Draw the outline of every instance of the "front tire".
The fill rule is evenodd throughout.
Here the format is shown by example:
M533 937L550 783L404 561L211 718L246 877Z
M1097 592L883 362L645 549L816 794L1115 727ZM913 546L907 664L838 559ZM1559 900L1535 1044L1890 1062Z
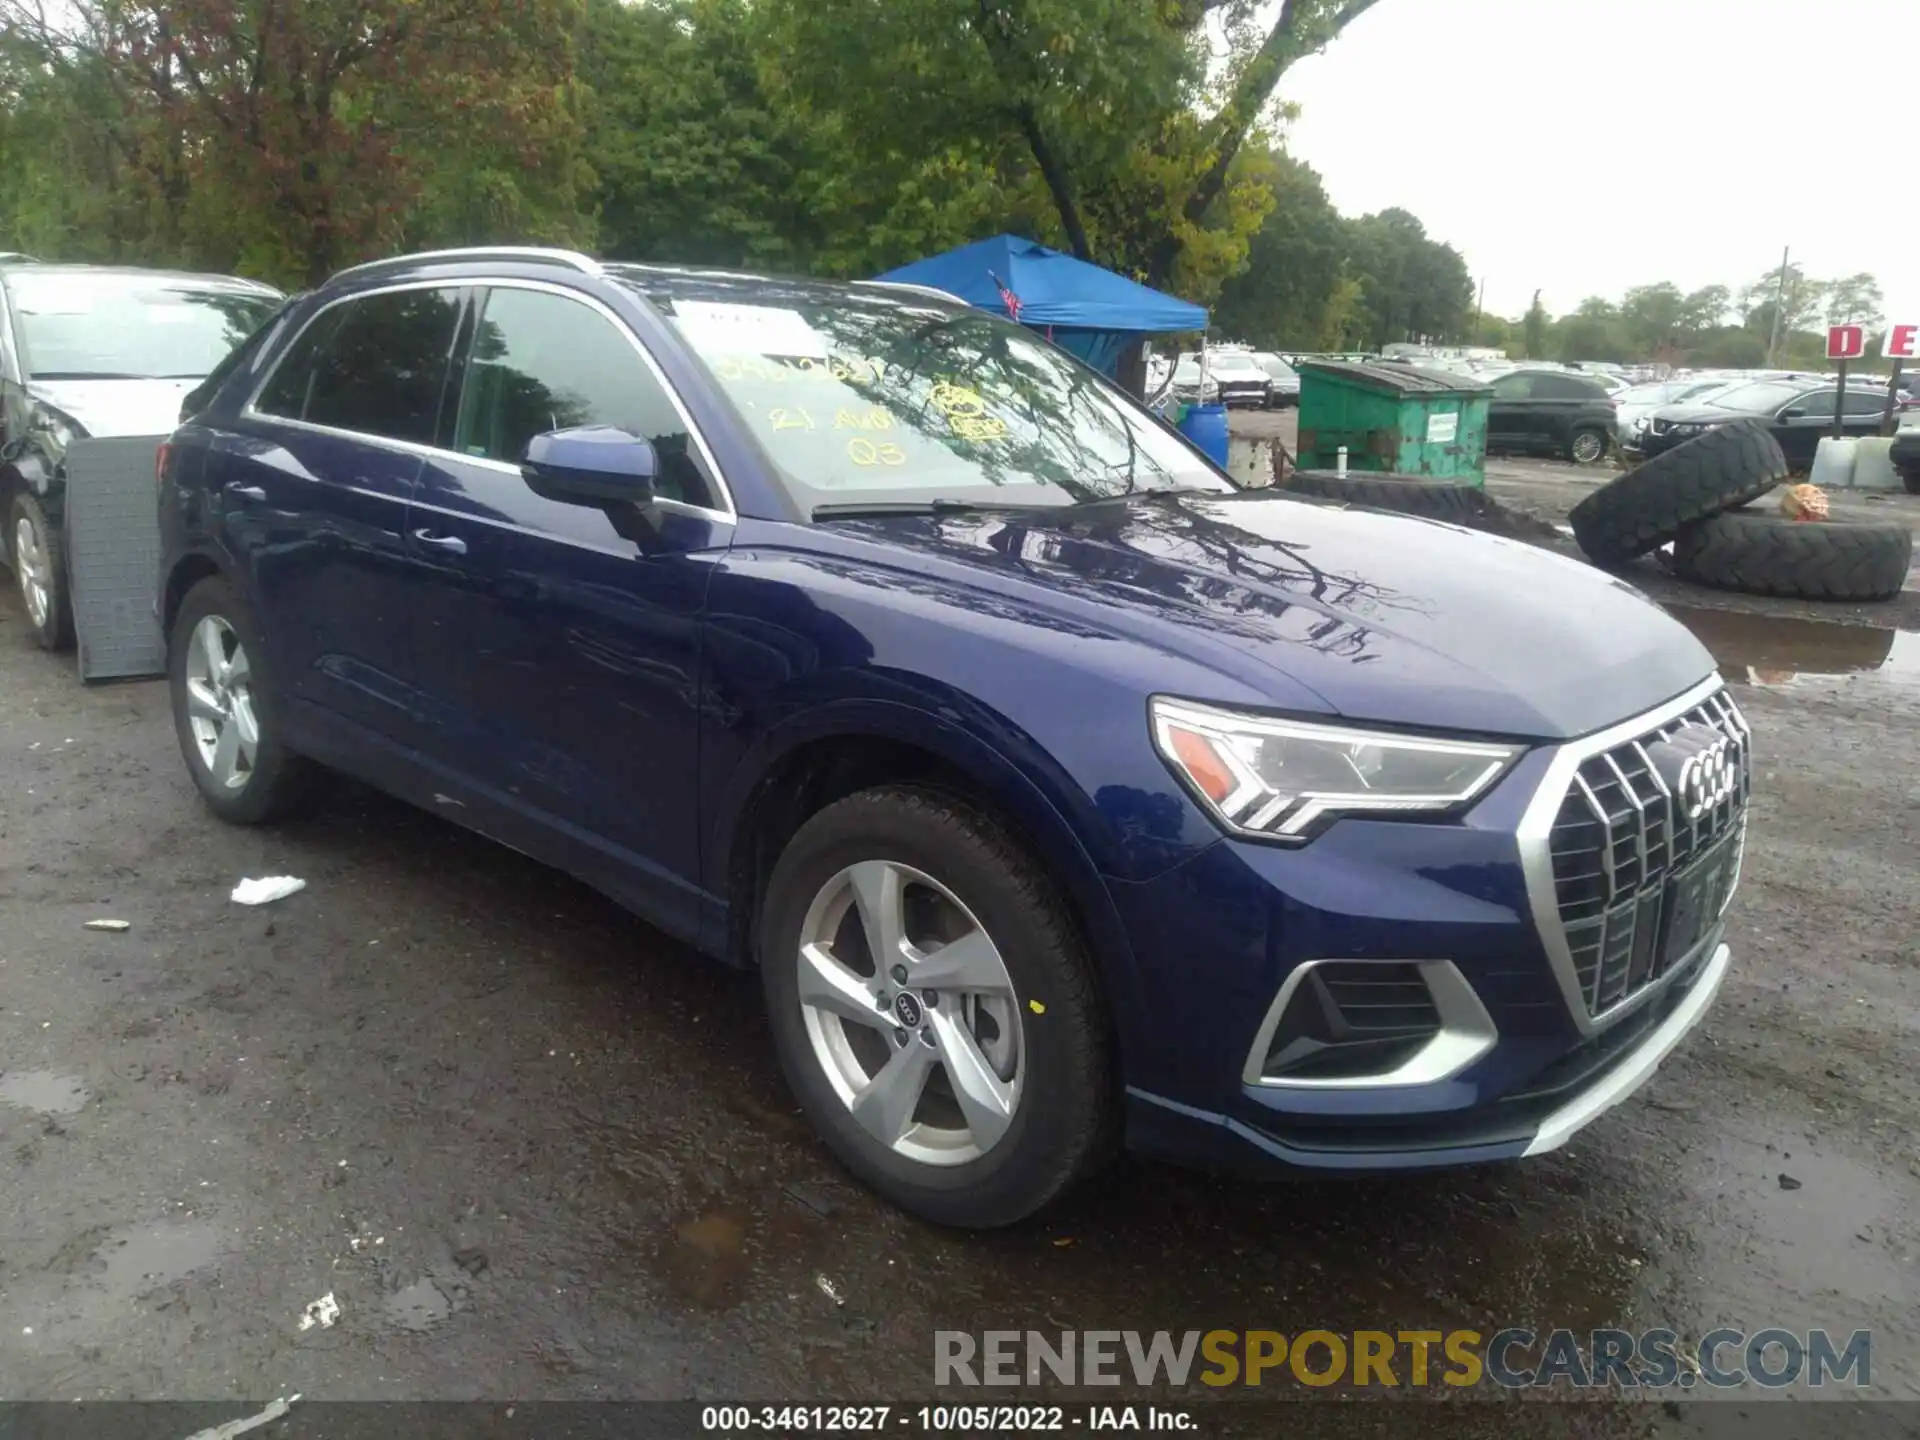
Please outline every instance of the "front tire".
M994 821L959 800L925 790L889 787L859 793L819 811L796 832L774 869L759 925L761 972L777 1050L791 1089L831 1149L852 1172L896 1205L939 1223L976 1229L1013 1224L1048 1205L1107 1158L1116 1126L1110 1039L1092 968L1067 910L1039 865Z
M16 495L7 516L7 546L28 622L36 643L45 650L58 651L72 647L74 635L65 561L58 531L51 524L43 507L35 497L24 493Z
M188 769L207 806L220 818L234 824L257 824L279 819L304 807L314 796L317 776L313 763L287 749L283 739L282 713L256 623L236 589L224 578L210 577L195 585L182 602L169 638L168 675L177 734Z

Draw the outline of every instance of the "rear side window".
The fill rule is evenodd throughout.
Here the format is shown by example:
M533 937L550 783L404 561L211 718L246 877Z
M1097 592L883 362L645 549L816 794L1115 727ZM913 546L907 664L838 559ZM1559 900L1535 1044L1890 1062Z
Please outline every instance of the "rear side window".
M1569 375L1543 374L1533 377L1532 395L1537 398L1560 400L1606 399L1606 392L1597 382Z
M424 445L432 444L460 311L461 289L456 287L383 292L344 302L325 312L293 343L254 405L263 414Z
M1850 387L1844 404L1844 413L1857 415L1882 413L1885 407L1886 399L1884 392L1878 393L1864 389L1854 389Z
M613 426L654 444L661 467L656 491L664 497L709 507L715 502L692 453L690 433L663 384L643 360L625 330L586 303L546 291L498 288L487 291L472 341L451 446L461 453L516 465L524 461L531 439L550 430L595 425Z

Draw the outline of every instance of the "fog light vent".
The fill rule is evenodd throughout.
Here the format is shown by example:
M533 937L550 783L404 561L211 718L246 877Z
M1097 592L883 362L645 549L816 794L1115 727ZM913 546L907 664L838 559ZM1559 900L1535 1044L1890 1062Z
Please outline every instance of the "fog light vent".
M1312 965L1294 988L1274 1030L1261 1071L1263 1079L1334 1082L1345 1078L1379 1076L1401 1069L1433 1041L1442 1029L1442 1017L1420 965L1410 962L1329 962Z

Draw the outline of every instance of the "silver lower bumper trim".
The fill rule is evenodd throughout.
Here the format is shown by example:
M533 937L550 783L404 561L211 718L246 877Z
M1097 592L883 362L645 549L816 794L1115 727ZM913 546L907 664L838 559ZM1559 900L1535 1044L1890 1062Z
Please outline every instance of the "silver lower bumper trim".
M1712 1002L1730 966L1731 952L1726 944L1718 945L1681 1005L1665 1019L1598 1083L1547 1117L1523 1154L1530 1156L1549 1152L1565 1144L1574 1134L1636 1091L1699 1021Z

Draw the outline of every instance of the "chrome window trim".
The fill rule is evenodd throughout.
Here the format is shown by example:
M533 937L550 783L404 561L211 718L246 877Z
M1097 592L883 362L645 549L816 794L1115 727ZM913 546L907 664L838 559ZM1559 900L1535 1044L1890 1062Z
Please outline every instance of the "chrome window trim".
M241 410L240 419L290 426L312 432L379 444L427 458L481 465L520 475L520 466L397 438L306 421L259 410L256 404L290 351L321 318L337 306L378 295L430 289L469 291L508 288L548 293L580 303L604 317L624 336L662 389L685 426L726 508L721 509L661 498L653 503L718 523L737 524L738 514L727 480L707 440L669 378L632 329L599 298L551 282L513 277L491 278L463 277L405 281L358 290L329 299L310 315L297 333L281 347L270 368L260 375Z
M528 246L476 246L419 252L361 263L335 273L332 280L375 273L385 268L394 268L425 262L450 263L464 261L476 263L523 261L534 263L562 264L586 274L597 276L605 273L600 262L585 254L561 248Z
M1550 845L1552 825L1582 763L1641 736L1710 700L1725 688L1719 676L1709 676L1678 697L1597 733L1558 746L1522 816L1516 832L1532 922L1571 1019L1582 1036L1596 1035L1661 993L1671 984L1678 970L1671 970L1597 1015L1590 1014L1559 913ZM1735 843L1743 854L1745 818ZM1734 706L1736 722L1746 729L1745 721Z
M1497 1028L1474 990L1451 960L1329 958L1303 961L1290 972L1269 1007L1249 1051L1241 1076L1244 1085L1262 1089L1317 1090L1355 1090L1428 1085L1451 1078L1490 1049L1498 1038ZM1414 964L1426 983L1442 1025L1416 1053L1390 1071L1336 1078L1293 1078L1264 1076L1262 1069L1275 1032L1291 999L1310 972L1328 963L1353 964Z

